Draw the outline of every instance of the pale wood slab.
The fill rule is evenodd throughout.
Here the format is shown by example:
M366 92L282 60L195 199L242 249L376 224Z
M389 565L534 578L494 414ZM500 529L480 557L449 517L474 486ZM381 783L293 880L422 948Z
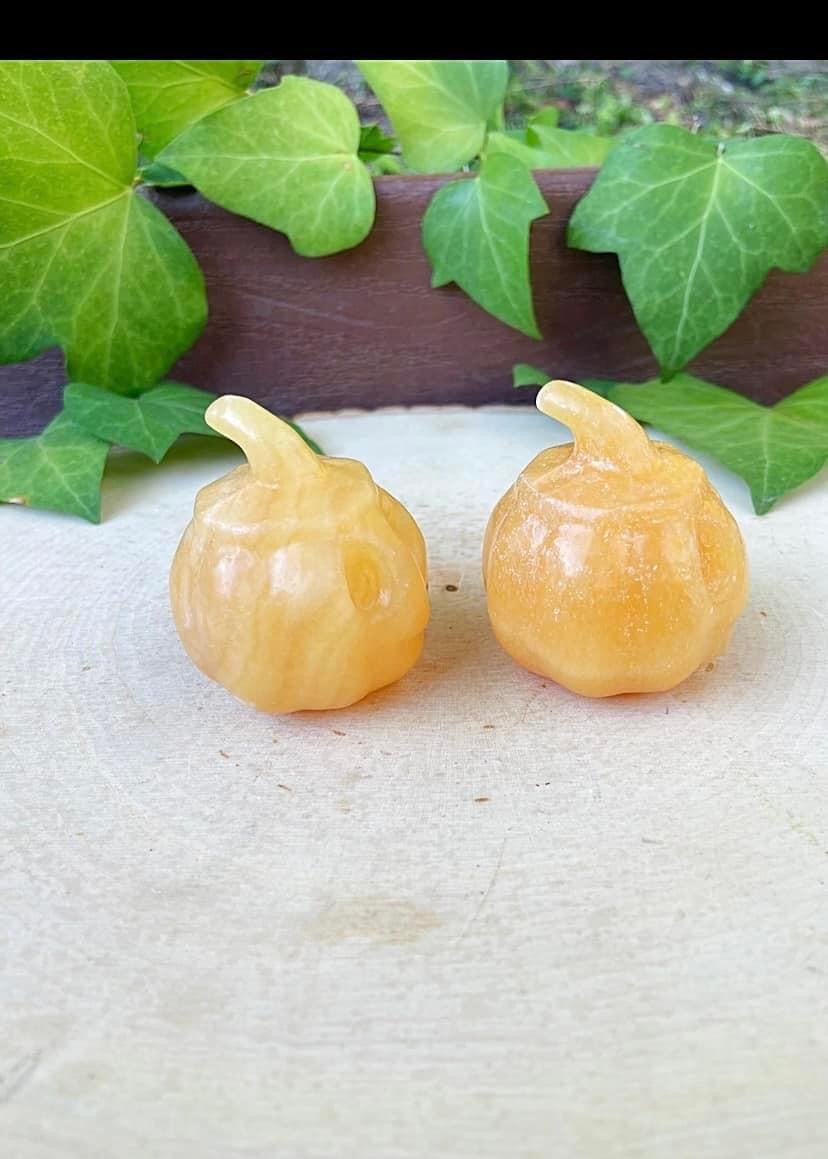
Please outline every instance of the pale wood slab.
M739 480L713 472L748 541L754 593L725 659L666 696L598 702L580 700L521 671L497 648L486 623L478 554L488 511L521 466L560 430L531 411L456 409L322 417L306 425L330 452L362 458L420 520L431 548L433 616L424 659L404 682L344 713L279 719L256 715L201 678L181 652L167 612L166 572L197 488L236 462L232 451L177 451L160 470L121 460L106 493L102 526L0 506L0 1148L9 1159L437 1159L772 1159L821 1159L828 1151L826 660L828 601L828 491L818 481L757 519Z

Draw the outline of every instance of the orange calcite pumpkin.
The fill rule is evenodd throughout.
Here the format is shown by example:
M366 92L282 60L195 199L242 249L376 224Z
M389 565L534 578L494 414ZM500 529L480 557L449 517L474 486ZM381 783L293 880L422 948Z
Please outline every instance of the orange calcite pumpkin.
M554 381L541 388L537 408L571 428L576 442L544 450L527 466L493 511L484 541L483 566L490 620L500 644L519 664L582 695L596 697L670 689L727 648L732 626L746 604L748 585L744 546L738 527L697 462L668 445L652 441L627 413L594 393L570 382Z
M242 700L264 711L277 713L345 707L406 674L420 654L429 613L424 539L415 521L399 502L376 485L365 466L355 461L318 456L290 426L250 400L229 395L212 402L205 415L208 425L241 445L249 462L199 491L193 517L174 557L170 580L173 617L185 649L198 668Z

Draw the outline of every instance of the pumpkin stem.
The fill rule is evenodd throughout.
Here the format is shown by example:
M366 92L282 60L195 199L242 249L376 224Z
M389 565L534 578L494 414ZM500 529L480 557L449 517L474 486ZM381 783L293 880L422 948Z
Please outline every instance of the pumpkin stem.
M645 431L628 413L598 394L572 382L554 379L543 386L537 396L536 405L541 412L567 426L573 432L575 443L575 454L587 458L599 467L634 472L651 467L654 453L653 446Z
M320 459L292 427L250 399L233 395L225 395L215 400L205 411L205 420L210 427L239 445L247 458L252 474L261 482L276 483L282 477L321 472L322 466Z

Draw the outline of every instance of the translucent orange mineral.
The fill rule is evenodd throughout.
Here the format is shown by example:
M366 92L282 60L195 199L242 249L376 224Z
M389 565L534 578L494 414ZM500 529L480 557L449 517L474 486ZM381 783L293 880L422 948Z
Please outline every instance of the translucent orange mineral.
M398 501L376 485L366 467L357 461L317 456L290 426L248 399L226 395L209 406L205 417L210 426L239 444L249 462L199 491L194 514L175 555L170 578L173 617L185 649L198 668L242 700L262 710L277 713L343 707L400 678L418 660L429 615L425 543L416 522Z
M668 445L650 440L644 430L625 412L600 396L573 383L553 380L541 389L537 408L571 428L576 442L544 450L527 466L493 511L485 538L483 564L490 620L500 644L519 664L582 695L596 697L670 689L726 649L734 622L746 604L748 585L745 552L739 529L698 463Z

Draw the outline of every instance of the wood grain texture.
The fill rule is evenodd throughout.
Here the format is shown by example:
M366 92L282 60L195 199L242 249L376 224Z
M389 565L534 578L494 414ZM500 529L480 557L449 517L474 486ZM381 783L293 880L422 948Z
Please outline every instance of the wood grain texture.
M753 596L724 659L666 695L583 701L517 668L491 637L480 576L480 540L492 505L529 458L564 432L529 409L445 410L312 419L307 427L333 454L359 457L418 517L429 544L432 614L423 658L402 682L343 712L271 719L237 703L188 664L168 612L167 569L198 488L238 462L230 448L212 444L209 458L184 444L157 470L118 456L105 486L103 525L0 506L0 636L6 643L0 683L0 1150L11 1159L708 1159L823 1159L828 1151L828 918L825 903L828 797L825 791L828 521L823 480L782 501L770 517L753 516L744 484L720 470L712 477L742 526L753 570Z
M615 256L586 254L566 247L564 231L573 207L594 179L595 169L538 173L537 177L551 212L533 226L531 256L535 304L544 341L536 342L495 321L454 286L432 291L429 266L421 245L421 219L432 196L446 178L389 176L377 179L377 221L369 238L356 249L324 259L299 258L283 236L211 205L194 193L157 192L153 198L189 242L205 273L211 315L205 334L172 374L211 391L245 393L284 413L349 406L370 408L389 404L525 402L527 397L511 388L511 366L523 360L565 377L603 376L642 380L657 370L624 295ZM823 305L828 293L828 254L806 275L772 274L737 323L694 362L693 372L770 403L826 370L828 364ZM30 433L58 410L63 378L59 353L53 351L28 364L0 368L0 434Z

